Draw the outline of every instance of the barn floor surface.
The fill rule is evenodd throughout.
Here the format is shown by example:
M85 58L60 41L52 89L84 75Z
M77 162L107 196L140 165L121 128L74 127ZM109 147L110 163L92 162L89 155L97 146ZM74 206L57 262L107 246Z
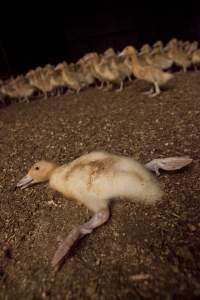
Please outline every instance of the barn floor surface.
M136 80L126 85L122 93L100 91L93 88L83 91L77 95L70 95L54 98L34 100L27 104L17 103L0 109L0 258L0 299L32 299L36 300L43 299L160 299L164 300L179 299L200 299L200 163L199 159L200 131L200 72L190 72L186 73L175 73L175 78L169 83L167 88L157 98L148 98L141 93L148 88L148 84ZM192 165L180 171L168 173L163 172L159 178L165 192L164 199L151 208L126 200L116 201L112 206L112 215L107 224L99 228L80 242L58 273L51 268L51 260L58 245L58 237L65 237L74 225L82 223L90 217L90 213L84 208L56 193L43 184L23 190L14 190L15 185L26 173L33 162L42 159L50 159L62 164L72 160L85 153L95 150L104 150L117 154L131 156L144 163L154 158L181 155L190 155L194 160Z

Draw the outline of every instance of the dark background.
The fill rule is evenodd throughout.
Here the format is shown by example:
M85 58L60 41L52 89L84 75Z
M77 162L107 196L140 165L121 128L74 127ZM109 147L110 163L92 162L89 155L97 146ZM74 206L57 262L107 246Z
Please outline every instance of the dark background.
M64 60L69 62L75 61L85 53L94 50L102 53L107 47L113 47L117 50L121 50L125 45L132 44L138 47L145 43L153 43L160 38L164 43L174 36L184 40L200 40L200 4L196 1L192 1L185 3L182 1L163 1L159 3L156 1L133 1L129 2L103 1L84 2L77 1L73 3L68 1L65 6L61 6L56 3L48 10L44 9L41 11L40 7L35 7L32 2L22 9L12 7L12 13L7 9L2 15L0 22L0 76L4 77L24 72L39 65L43 66L47 63L55 64Z

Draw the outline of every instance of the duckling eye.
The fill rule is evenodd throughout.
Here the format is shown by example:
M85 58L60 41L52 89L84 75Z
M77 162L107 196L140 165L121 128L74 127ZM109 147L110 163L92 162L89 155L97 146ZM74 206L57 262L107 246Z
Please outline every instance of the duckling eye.
M39 167L37 166L36 165L35 170L39 170Z

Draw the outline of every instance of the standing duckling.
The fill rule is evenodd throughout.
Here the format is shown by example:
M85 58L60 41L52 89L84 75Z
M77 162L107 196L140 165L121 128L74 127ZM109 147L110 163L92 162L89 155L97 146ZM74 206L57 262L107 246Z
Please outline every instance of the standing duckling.
M195 71L197 71L200 64L200 49L195 50L192 54L192 63L194 67Z
M127 46L120 54L120 56L130 56L132 60L132 71L136 78L147 81L153 83L155 89L154 93L152 88L148 93L152 97L156 96L161 93L160 92L160 86L161 86L167 83L174 76L170 73L164 72L161 70L155 67L151 66L142 66L139 61L137 56L137 52L135 48L131 46Z
M169 58L173 60L174 64L182 68L184 72L187 72L187 68L189 68L191 64L191 62L190 55L179 46L178 47L178 43L176 39L173 39L169 44L168 42L168 46L165 47L165 50L168 50L168 54Z
M73 199L86 206L94 215L89 221L73 229L57 250L52 261L53 266L59 264L78 240L106 222L110 216L109 207L111 199L122 197L130 199L148 204L152 204L161 199L163 193L156 179L148 170L156 171L160 168L168 170L178 169L190 163L192 160L188 158L170 158L153 160L145 166L134 160L127 157L119 156L104 152L92 152L76 159L70 163L60 166L52 162L44 161L39 161L32 166L27 175L18 182L17 187L25 188L36 183L49 181L50 187L59 192L69 199Z

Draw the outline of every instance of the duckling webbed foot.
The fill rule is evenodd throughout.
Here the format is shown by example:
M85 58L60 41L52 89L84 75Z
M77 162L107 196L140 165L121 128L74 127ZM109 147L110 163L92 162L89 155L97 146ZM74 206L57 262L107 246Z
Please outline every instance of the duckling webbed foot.
M157 82L154 83L155 89L155 93L150 94L149 97L154 97L160 94L160 90L159 86Z
M87 222L74 228L67 237L59 246L52 260L52 266L56 266L57 265L67 256L74 245L82 238L86 235L91 233L94 229L100 226L108 220L110 214L109 212L109 208L105 208L98 212Z
M162 169L167 171L171 171L180 169L188 165L193 161L191 158L187 157L167 157L169 158L165 158L155 159L146 164L145 167L151 171L155 172L158 177L160 174L159 169Z
M97 84L97 89L101 89L99 90L103 89L104 85L104 81L102 81L99 87Z
M123 88L123 81L120 82L120 87L115 91L117 92L122 92Z
M154 91L154 89L152 87L151 89L145 92L143 92L143 95L152 95Z

